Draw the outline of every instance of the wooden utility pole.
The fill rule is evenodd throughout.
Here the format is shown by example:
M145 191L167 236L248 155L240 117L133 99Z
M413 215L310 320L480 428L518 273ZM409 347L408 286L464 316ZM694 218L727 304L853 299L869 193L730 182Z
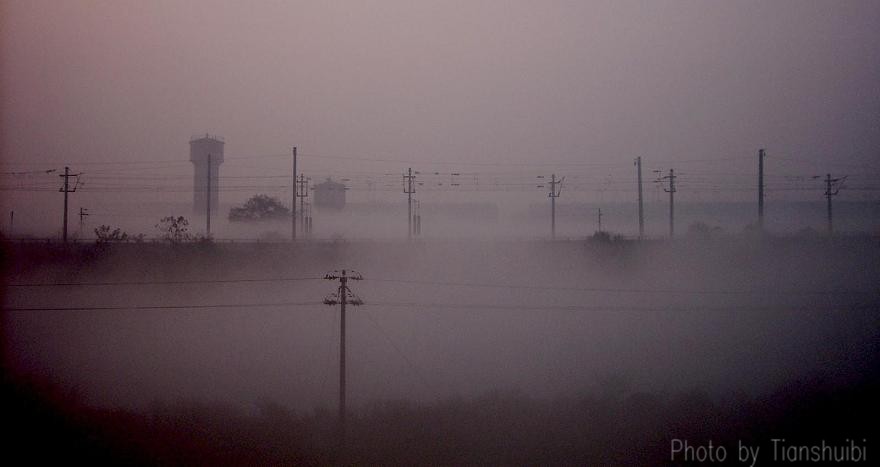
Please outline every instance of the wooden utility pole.
M555 239L556 235L556 228L555 199L559 197L561 193L561 185L564 180L564 176L561 180L557 181L555 173L551 175L550 190L547 196L551 198L551 238Z
M411 240L413 233L413 223L412 200L412 196L415 192L413 181L412 168L409 168L407 174L403 176L404 180L404 193L408 195L408 234L407 238Z
M297 221L296 214L297 180L296 182L297 174L297 149L294 145L292 149L292 192L291 215L291 242L296 240Z
M642 172L641 157L637 157L635 160L635 164L637 168L638 208L639 234L639 240L643 239L644 235L644 224L643 201Z
M676 191L675 182L676 177L674 174L674 169L669 169L669 175L660 178L656 181L661 182L664 180L668 180L669 184L668 188L664 187L665 192L669 193L670 208L669 209L669 237L670 239L674 238L674 195Z
M421 235L421 229L420 200L414 200L415 204L415 212L413 216L413 223L414 233L417 237Z
M354 271L338 270L324 275L325 280L339 280L337 292L323 299L323 303L327 305L340 305L340 326L339 381L339 419L340 443L344 447L345 439L346 411L346 345L346 305L357 306L363 304L362 300L351 292L347 284L348 280L363 280L362 275Z
M86 208L80 207L79 212L79 229L80 233L79 234L82 238L84 222L84 217L89 216L88 210Z
M764 167L765 149L759 149L758 154L758 224L759 230L763 232L764 228Z
M832 200L832 197L837 195L842 187L843 183L848 176L832 179L830 174L826 174L826 180L825 178L826 186L825 195L827 199L827 232L829 237L833 236Z
M832 184L831 173L826 174L826 189L825 194L827 201L827 232L829 237L833 236L833 229L832 206Z
M64 193L63 222L63 231L62 235L64 243L67 243L68 235L68 193L75 192L77 187L75 185L71 190L69 183L69 177L77 177L83 173L73 174L70 173L69 167L65 167L65 173L58 176L64 178L63 186L58 190Z
M207 190L206 213L206 234L209 239L211 235L211 205L212 191L211 176L212 158L211 154L208 154L207 159Z
M308 196L308 180L304 176L304 174L300 174L298 184L298 191L296 195L300 200L300 209L299 213L300 219L301 229L304 234L307 233L307 227L305 217L304 199Z

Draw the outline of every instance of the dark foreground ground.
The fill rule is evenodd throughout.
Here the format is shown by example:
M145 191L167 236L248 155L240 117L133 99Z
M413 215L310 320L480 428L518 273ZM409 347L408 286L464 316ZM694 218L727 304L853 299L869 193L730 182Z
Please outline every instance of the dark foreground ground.
M831 343L840 356L817 368L795 364L768 389L748 393L707 391L695 384L692 389L663 390L610 373L591 388L551 397L504 389L421 402L390 396L352 407L343 444L335 409L294 409L284 403L264 402L255 410L186 397L172 398L146 409L112 408L86 403L75 388L58 383L52 376L15 363L27 349L9 346L5 338L15 333L4 318L3 374L0 389L3 434L2 458L15 464L166 465L751 465L739 460L739 444L760 448L757 465L873 465L880 454L877 450L880 383L880 329L877 317L877 238L860 238L838 241L773 239L759 245L740 243L648 244L604 242L555 246L505 260L515 264L550 254L553 267L564 269L587 258L601 265L606 284L637 282L642 270L669 269L687 277L656 287L691 286L700 278L702 288L716 285L711 275L751 287L750 277L777 281L777 287L792 287L805 281L810 290L850 290L856 295L822 295L823 304L839 321L858 319L863 340L855 344L842 339ZM294 253L271 245L192 245L175 250L167 245L120 245L102 248L83 247L7 246L4 252L5 283L24 281L171 279L189 276L192 271L211 271L215 275L272 270L279 273L289 262L321 267L342 257L382 255L387 264L407 268L410 255L421 255L419 246L401 249L396 245L369 245L370 254L357 253L364 245L325 244ZM774 438L789 446L857 446L867 459L863 462L789 462L774 454ZM726 462L671 456L675 439L694 447L714 445L713 460L726 453ZM821 343L805 342L802 358L809 361L815 348L828 351ZM726 268L686 272L703 264L727 264ZM806 306L816 299L795 297L785 302ZM703 352L702 341L694 340L694 353ZM486 274L476 262L474 274ZM173 265L156 273L160 264ZM763 345L759 340L741 345ZM461 255L473 255L480 246Z
M794 445L847 444L848 438L867 448L868 462L859 465L872 465L877 446L880 385L876 375L866 375L864 379L842 387L820 379L795 382L763 398L714 401L699 391L662 395L636 391L587 395L565 400L535 400L520 394L494 393L468 400L448 400L431 406L417 406L406 402L386 401L351 413L345 449L339 449L334 412L297 413L279 406L266 406L257 414L244 415L233 408L180 402L144 413L90 408L77 403L75 396L37 381L5 378L2 387L4 438L3 458L29 465L317 465L340 464L385 465L646 465L685 464L689 462L670 462L672 439L687 440L692 445L726 446L728 465L749 465L737 462L737 443L760 447L760 465L831 465L835 462L806 463L772 462L772 438L782 438ZM715 465L720 463L691 461L690 465Z

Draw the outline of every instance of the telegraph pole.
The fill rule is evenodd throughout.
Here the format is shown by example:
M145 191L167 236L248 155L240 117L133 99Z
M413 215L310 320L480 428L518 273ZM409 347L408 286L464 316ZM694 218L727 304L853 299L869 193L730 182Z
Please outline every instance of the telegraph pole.
M764 228L764 167L765 149L759 149L758 154L758 223L759 231L763 232Z
M413 225L414 233L417 237L421 235L421 224L420 205L420 201L416 199L417 200L413 200L415 203L415 212L413 216Z
M67 244L68 230L68 193L75 192L76 190L76 185L71 190L69 183L69 177L77 177L83 173L74 174L70 174L69 167L65 167L65 173L58 176L64 179L63 187L59 191L64 193L63 227L63 242Z
M598 231L601 232L602 232L602 213L601 208L598 208Z
M824 194L827 199L827 231L830 238L833 234L832 205L832 197L838 194L842 186L843 182L848 176L832 179L830 173L825 175L826 189Z
M409 168L407 174L403 176L404 180L404 191L408 196L408 239L412 239L413 229L413 225L412 200L412 196L415 192L413 185L413 181L412 168Z
M88 210L86 208L80 207L79 212L79 221L80 219L79 225L80 235L81 237L83 233L84 217L89 216Z
M305 174L300 174L298 185L298 193L296 193L296 197L299 197L300 201L300 222L303 233L306 233L307 227L305 221L305 216L304 201L307 196L308 198L308 182L304 175Z
M825 194L827 201L827 229L828 235L830 238L833 234L832 206L832 180L830 172L829 174L826 174L826 189Z
M638 199L638 210L639 232L639 240L643 239L644 235L644 225L643 202L642 172L641 167L641 157L637 157L635 160L635 164L637 168Z
M357 306L363 304L363 301L353 293L347 285L347 280L362 280L364 276L354 271L347 271L353 273L349 276L346 270L334 271L325 275L323 279L330 280L339 280L339 285L336 293L325 297L323 303L330 306L340 304L340 349L339 372L339 427L340 443L343 447L345 443L346 399L346 329L345 325L346 311L346 305Z
M300 174L300 187L301 191L300 196L300 212L299 210L301 228L303 229L303 233L305 233L305 216L304 205L305 199L308 195L308 180L304 176L304 174Z
M297 149L294 145L292 149L292 193L291 216L292 221L291 234L291 240L292 242L296 240L296 199L297 195L296 191L297 183L296 185L297 163Z
M675 179L677 178L674 174L674 169L669 169L669 175L657 179L656 182L662 182L662 180L669 180L669 188L663 187L665 192L669 193L670 199L669 222L669 235L670 239L674 238L674 193L676 192L675 183Z
M564 176L561 180L557 181L555 173L551 175L550 190L548 195L551 199L551 238L555 239L556 234L556 230L555 199L559 197L561 193L561 185L564 180Z
M212 195L211 176L212 158L211 154L208 154L207 161L207 191L206 214L206 234L210 239L211 233L211 201Z

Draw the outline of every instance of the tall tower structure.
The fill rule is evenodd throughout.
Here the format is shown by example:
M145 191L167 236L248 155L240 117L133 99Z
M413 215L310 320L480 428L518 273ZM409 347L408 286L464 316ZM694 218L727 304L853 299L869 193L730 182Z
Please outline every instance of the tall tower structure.
M190 159L194 166L193 203L193 213L204 215L208 204L208 190L210 186L210 203L212 211L218 211L219 193L219 167L224 159L224 141L220 136L206 134L202 136L193 137L190 141Z

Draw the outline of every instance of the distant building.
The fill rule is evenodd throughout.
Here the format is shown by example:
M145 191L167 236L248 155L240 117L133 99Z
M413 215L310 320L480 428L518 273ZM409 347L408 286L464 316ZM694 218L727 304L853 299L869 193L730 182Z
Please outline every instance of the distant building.
M206 135L194 137L190 140L190 159L194 166L193 203L193 212L199 214L205 214L207 206L208 181L210 176L210 196L212 212L217 212L219 208L219 167L224 160L224 141L219 136ZM210 171L208 160L210 154Z
M342 209L345 205L346 201L346 188L344 184L332 181L332 179L328 177L325 182L315 185L314 190L314 205L319 208Z

